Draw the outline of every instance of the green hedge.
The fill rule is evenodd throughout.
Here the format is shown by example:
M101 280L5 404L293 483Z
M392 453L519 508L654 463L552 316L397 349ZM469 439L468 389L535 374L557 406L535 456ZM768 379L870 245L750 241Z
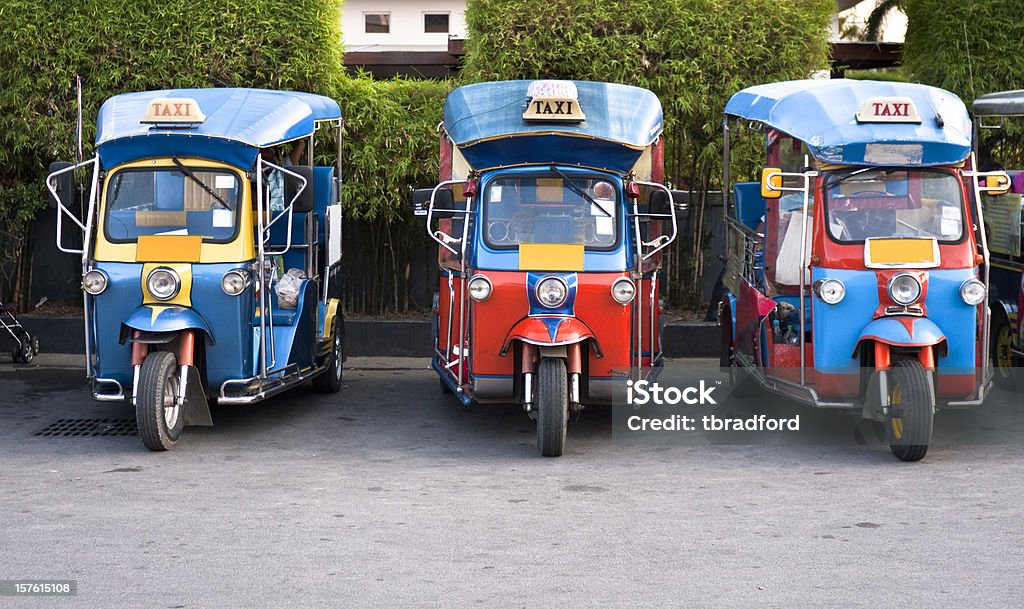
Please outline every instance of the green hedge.
M949 0L905 0L908 23L903 59L904 68L915 80L947 89L957 94L969 107L975 98L987 93L1024 88L1024 16L1020 0L976 0L972 2L960 2ZM993 157L1007 167L1024 168L1024 121L1018 120L1008 122L1002 130L983 130L981 147L982 163Z
M828 28L835 2L828 0L781 2L773 0L596 0L577 2L564 0L469 0L466 15L468 30L464 79L470 81L513 79L560 78L619 82L646 87L659 95L665 111L666 178L678 187L704 191L721 183L720 149L722 111L728 98L743 87L766 82L806 77L828 67ZM691 223L670 258L673 303L697 304L707 222L701 203L691 210ZM739 150L747 151L744 172L753 174L755 144L739 144Z

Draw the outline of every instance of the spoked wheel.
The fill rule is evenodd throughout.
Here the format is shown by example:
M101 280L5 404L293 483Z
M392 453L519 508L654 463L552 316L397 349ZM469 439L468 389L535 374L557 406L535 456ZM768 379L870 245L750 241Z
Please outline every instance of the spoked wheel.
M343 347L343 323L339 315L335 320L335 325L333 333L332 353L328 356L329 360L326 370L312 380L314 390L323 393L336 393L340 390L343 373L344 352Z
M174 354L160 351L150 353L143 362L139 377L139 386L136 399L136 416L139 433L145 446L152 451L164 451L173 447L180 438L184 427L184 409L176 403L179 385L178 371Z
M566 366L564 360L556 358L543 358L538 368L537 379L537 446L544 457L555 457L563 454L566 437L568 417L568 387Z
M927 374L918 360L899 360L893 363L889 394L889 412L886 418L887 437L893 454L903 461L918 461L926 455L932 434L934 411L931 401Z
M993 318L993 325L991 338L992 342L992 354L994 377L995 384L1002 388L1011 390L1015 388L1014 369L1016 363L1012 350L1014 343L1013 332L1008 319L1002 313Z

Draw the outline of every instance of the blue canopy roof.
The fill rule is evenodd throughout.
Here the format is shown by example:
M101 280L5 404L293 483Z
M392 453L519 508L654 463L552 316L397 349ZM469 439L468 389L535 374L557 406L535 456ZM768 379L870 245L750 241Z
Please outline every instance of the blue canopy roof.
M307 93L237 88L212 88L208 89L175 89L123 94L108 99L100 108L97 120L96 148L105 167L141 159L171 156L190 156L222 161L243 168L252 167L259 149L306 136L312 133L316 122L341 119L339 105L330 98ZM159 98L190 98L196 101L205 115L205 121L190 127L154 125L142 122L151 101Z
M935 87L909 83L836 79L788 81L754 86L735 93L726 105L725 114L758 122L805 142L814 157L827 163L859 165L931 165L954 164L963 161L971 151L971 126L966 107L955 94ZM856 116L868 100L877 97L902 97L911 99L921 119L920 123L874 122L858 122Z
M531 164L558 164L594 167L624 173L631 169L647 146L651 145L662 131L662 109L658 98L649 90L621 84L575 81L579 106L587 117L581 124L524 122L523 115L527 105L530 80L478 83L457 88L447 96L444 108L444 128L471 166L479 170L497 167Z

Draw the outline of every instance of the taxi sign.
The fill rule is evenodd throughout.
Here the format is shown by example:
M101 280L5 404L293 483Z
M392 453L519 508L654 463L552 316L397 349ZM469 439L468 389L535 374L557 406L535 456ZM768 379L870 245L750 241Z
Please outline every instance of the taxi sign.
M921 119L912 100L908 97L873 97L868 98L856 116L857 121L863 123L921 123Z
M543 80L530 82L527 95L529 99L523 115L523 121L556 122L572 122L577 123L586 120L578 99L578 92L574 83L570 81Z
M152 100L149 104L145 115L141 122L159 124L194 124L204 122L206 117L195 100L191 98L158 98Z

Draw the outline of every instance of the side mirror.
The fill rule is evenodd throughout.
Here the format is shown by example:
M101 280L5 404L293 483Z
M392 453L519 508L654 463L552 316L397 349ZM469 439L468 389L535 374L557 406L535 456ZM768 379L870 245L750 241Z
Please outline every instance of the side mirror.
M434 189L430 188L424 189L415 189L412 194L412 208L415 216L427 216L431 195Z
M451 210L455 209L454 192L450 189L445 188L438 190L434 198L434 208L440 210ZM429 194L428 196L428 204L429 202Z
M778 168L763 168L761 176L761 196L766 199L777 199L781 197L782 193L782 171Z
M74 187L74 171L69 171L54 178L56 190L60 198L60 202L67 208L72 209L76 198L76 191ZM66 169L74 165L73 163L62 161L50 163L48 170L50 174ZM50 208L55 209L58 207L58 201L50 192L48 198Z
M666 191L659 189L654 189L649 195L648 211L650 214L669 215L673 213L672 201Z
M989 175L985 177L983 185L984 187L983 192L992 195L999 195L1006 194L1009 190L1011 186L1011 182L1008 174L1004 173Z
M311 212L314 208L314 196L313 167L307 166L292 166L286 168L290 171L300 175L306 180L306 185L299 196L294 203L293 211L297 213L304 213ZM302 184L301 180L285 173L285 189L285 204L293 200Z

